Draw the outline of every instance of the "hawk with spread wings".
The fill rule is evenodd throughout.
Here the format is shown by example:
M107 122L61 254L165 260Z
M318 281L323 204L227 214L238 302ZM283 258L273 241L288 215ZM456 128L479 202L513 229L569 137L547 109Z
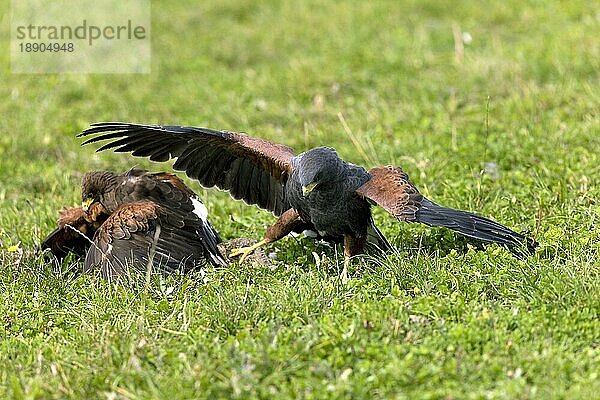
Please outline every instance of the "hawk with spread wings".
M370 208L372 204L378 204L399 220L449 228L465 236L514 248L532 250L537 245L534 241L490 219L468 212L451 209L436 204L422 196L401 168L389 166L377 167L367 171L362 167L343 161L334 149L327 147L318 147L297 155L289 147L239 133L192 127L143 125L127 123L97 123L78 136L96 135L83 144L106 141L97 151L112 149L117 152L127 152L159 162L176 159L173 168L182 171L206 187L216 187L229 191L232 197L273 212L279 218L272 226L268 227L264 239L253 246L239 249L233 253L242 256L240 262L257 247L280 239L292 231L309 229L328 239L343 242L345 259L343 275L346 276L349 258L363 251L368 241L385 250L390 244L374 225Z

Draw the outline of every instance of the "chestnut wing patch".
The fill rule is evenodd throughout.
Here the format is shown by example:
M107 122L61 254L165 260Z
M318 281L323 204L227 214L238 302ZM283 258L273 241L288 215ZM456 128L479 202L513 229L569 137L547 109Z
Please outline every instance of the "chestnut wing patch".
M374 168L368 171L372 178L356 190L358 194L376 203L382 207L400 221L415 222L417 219L417 214L423 202L423 197L410 181L407 175L400 167L386 166Z

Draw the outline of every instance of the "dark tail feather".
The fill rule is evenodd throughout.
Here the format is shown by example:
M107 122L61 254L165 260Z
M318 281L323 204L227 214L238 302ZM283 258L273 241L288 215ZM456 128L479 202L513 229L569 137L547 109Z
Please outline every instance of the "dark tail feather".
M448 208L440 206L432 202L427 199L423 199L422 206L418 211L416 217L416 221L432 226L440 226L445 227L466 236L484 241L496 243L507 246L512 249L516 250L526 245L527 250L532 253L537 245L535 241L515 232L504 226L487 218L463 211Z
M219 249L218 244L222 242L220 235L208 221L204 221L204 223L201 229L203 230L202 239L205 246L205 249L208 254L208 259L213 265L218 266L222 266L226 267L230 265Z
M367 235L367 243L366 245L369 251L374 252L390 251L393 248L386 238L373 222L371 222L368 228Z

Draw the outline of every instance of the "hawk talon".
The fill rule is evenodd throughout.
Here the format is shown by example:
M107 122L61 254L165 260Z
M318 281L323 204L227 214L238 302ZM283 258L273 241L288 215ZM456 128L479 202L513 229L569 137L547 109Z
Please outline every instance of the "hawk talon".
M240 259L238 260L238 264L242 264L250 254L254 252L255 250L268 243L269 242L265 239L261 240L261 241L254 244L250 246L238 248L233 250L229 255L229 257L235 257L241 255Z

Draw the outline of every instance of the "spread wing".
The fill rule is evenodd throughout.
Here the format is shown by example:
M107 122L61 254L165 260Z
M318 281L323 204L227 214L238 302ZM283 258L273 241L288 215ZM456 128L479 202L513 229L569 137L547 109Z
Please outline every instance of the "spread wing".
M197 233L197 219L193 218L167 210L150 201L142 201L121 205L100 228L97 232L94 239L94 245L90 247L84 265L84 271L88 271L98 267L106 278L112 278L121 275L131 267L137 270L145 270L152 257L153 269L169 273L179 270L188 271L206 262L206 255L203 249L202 238Z
M284 186L292 169L291 160L294 154L291 148L239 133L191 127L142 125L125 123L97 123L78 136L98 135L82 143L86 144L106 140L110 141L97 150L100 151L113 148L115 152L130 152L135 156L149 157L152 161L163 162L176 157L173 169L184 171L190 177L197 180L205 187L216 187L229 191L233 198L240 199L280 215L289 208L284 192Z
M378 204L399 220L410 222L417 221L417 214L422 204L424 198L410 181L407 175L400 167L384 166L374 168L368 171L372 178L356 190L358 194Z
M501 224L487 218L466 211L456 210L438 205L423 197L412 184L404 171L398 167L387 166L374 168L368 171L371 176L370 180L356 190L359 194L377 203L398 219L409 222L418 222L433 226L442 226L466 236L488 242L493 242L513 248L515 252L533 252L537 244L533 239L524 236Z

